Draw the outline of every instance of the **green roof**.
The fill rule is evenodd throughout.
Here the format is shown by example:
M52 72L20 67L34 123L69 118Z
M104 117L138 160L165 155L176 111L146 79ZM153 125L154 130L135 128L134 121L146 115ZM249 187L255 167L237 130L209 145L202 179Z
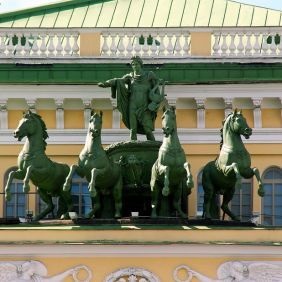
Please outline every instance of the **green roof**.
M206 27L213 26L217 27L226 26L232 27L239 26L282 26L281 11L274 10L256 6L244 4L235 1L227 0L103 0L64 0L48 5L2 14L0 20L0 27L35 28L61 28L102 27Z

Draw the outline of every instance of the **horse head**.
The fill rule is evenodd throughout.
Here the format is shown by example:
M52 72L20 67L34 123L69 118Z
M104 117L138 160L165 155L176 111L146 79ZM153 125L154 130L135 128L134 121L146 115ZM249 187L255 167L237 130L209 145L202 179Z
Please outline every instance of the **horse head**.
M162 109L164 112L162 116L162 129L165 136L166 137L168 137L169 135L173 135L171 134L176 131L176 120L175 107L171 107L173 106Z
M18 139L18 141L21 141L25 136L29 137L34 135L39 129L42 133L42 136L43 140L47 139L48 137L46 126L44 122L39 115L28 110L28 111L23 113L23 117L19 122L18 126L15 130L14 133L14 137Z
M91 111L91 115L89 123L89 132L93 138L94 138L101 135L102 125L102 119L103 113L104 112L100 111L100 115L93 110Z
M239 135L243 135L247 140L252 134L252 130L247 123L246 119L245 118L242 114L240 110L239 112L236 108L234 111L234 112L229 115L224 122L223 131L231 131L236 134Z

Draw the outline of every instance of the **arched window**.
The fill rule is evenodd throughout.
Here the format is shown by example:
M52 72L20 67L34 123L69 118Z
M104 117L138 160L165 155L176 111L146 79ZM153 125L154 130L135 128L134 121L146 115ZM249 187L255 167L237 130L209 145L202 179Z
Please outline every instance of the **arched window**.
M72 181L72 186L71 191L73 203L73 210L77 213L79 217L83 217L89 213L91 211L92 207L90 195L88 188L88 183L86 179L79 176L75 173L73 176Z
M262 179L264 186L265 195L262 199L262 224L267 225L282 225L282 169L278 167L272 167L268 169L263 173Z
M233 197L230 203L230 208L233 213L240 218L241 221L248 221L252 216L252 183L253 183L252 179L246 179L242 178L242 184L241 189L235 189L235 192Z
M6 218L25 217L27 208L27 196L23 191L23 184L22 180L14 179L13 179L10 190L11 194L11 199L8 203L3 196L4 204L4 215ZM17 170L17 167L13 167L8 170L5 174L4 179L4 183L6 184L10 171L15 170Z
M203 211L204 196L204 192L202 182L202 176L203 170L201 170L198 175L197 180L197 217L202 217Z

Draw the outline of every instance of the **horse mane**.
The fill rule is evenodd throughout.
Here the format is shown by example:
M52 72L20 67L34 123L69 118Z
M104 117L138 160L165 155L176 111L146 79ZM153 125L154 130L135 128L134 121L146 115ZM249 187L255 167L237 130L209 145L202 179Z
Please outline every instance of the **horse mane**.
M38 120L40 125L42 129L42 137L45 147L46 150L47 142L45 140L49 137L47 131L47 129L46 125L41 116L37 114L30 111L27 111L29 112L25 114L25 117L28 116L30 117Z

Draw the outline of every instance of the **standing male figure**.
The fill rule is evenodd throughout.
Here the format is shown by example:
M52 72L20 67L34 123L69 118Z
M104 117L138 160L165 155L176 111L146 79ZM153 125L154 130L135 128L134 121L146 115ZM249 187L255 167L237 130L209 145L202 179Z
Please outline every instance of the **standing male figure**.
M105 82L99 82L97 86L104 87L111 87L112 93L112 98L117 98L117 107L122 115L122 120L128 129L130 129L130 140L137 140L137 133L146 135L147 140L155 140L153 133L154 129L154 125L160 103L164 100L164 93L161 94L159 88L159 81L156 76L152 71L145 71L143 68L143 62L141 58L135 55L132 59L131 65L134 72L125 75L121 78L115 78L108 80Z

